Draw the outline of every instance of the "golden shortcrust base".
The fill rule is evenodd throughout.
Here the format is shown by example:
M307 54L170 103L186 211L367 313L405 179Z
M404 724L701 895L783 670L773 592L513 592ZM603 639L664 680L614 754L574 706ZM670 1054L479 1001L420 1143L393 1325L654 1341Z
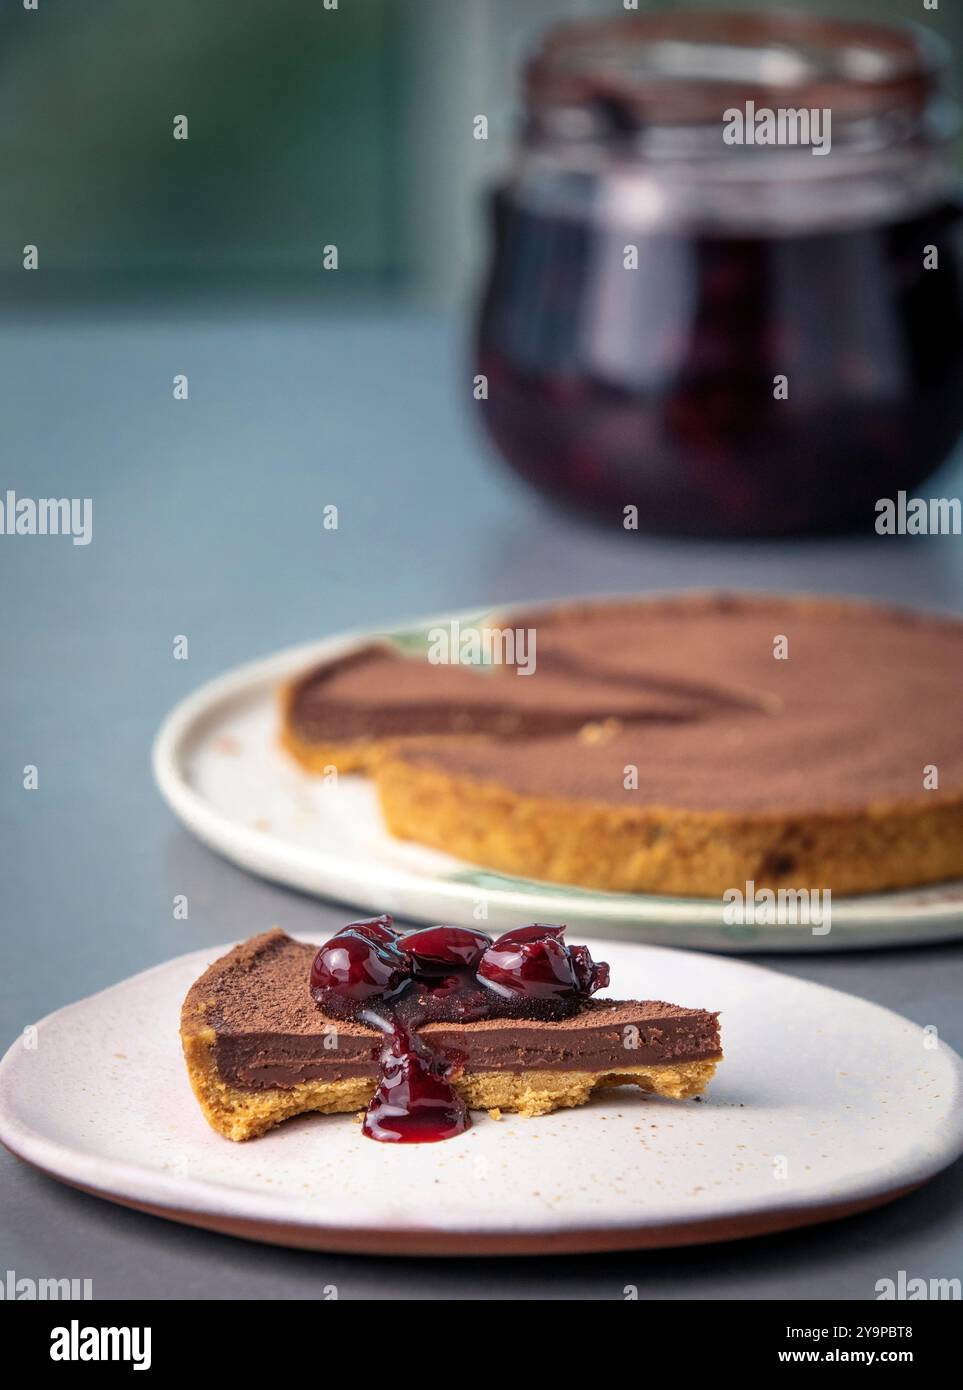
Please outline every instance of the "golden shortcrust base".
M212 1028L185 1029L181 1033L191 1086L209 1124L224 1137L236 1141L258 1137L284 1120L305 1112L348 1113L364 1110L376 1088L374 1078L306 1081L291 1087L244 1090L225 1081L218 1072L213 1057L214 1032ZM585 1104L595 1089L634 1084L642 1090L673 1099L686 1099L703 1092L713 1075L719 1058L625 1067L602 1073L572 1071L478 1072L453 1081L470 1109L515 1112L531 1117Z
M759 888L826 888L837 894L859 894L963 877L963 804L867 807L862 811L795 815L702 812L663 807L630 809L603 804L522 795L496 782L458 776L390 751L375 763L373 771L388 830L397 838L413 840L503 873L603 890L717 897L751 878Z

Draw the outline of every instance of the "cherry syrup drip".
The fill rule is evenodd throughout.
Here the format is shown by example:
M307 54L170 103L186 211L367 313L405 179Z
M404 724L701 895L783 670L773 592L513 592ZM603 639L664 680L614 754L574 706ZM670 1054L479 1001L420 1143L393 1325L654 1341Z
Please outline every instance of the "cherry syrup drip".
M363 1134L383 1142L431 1142L453 1137L471 1126L467 1107L452 1083L464 1067L464 1057L432 1049L417 1030L429 1022L465 1023L490 1018L562 1019L577 1013L591 994L610 983L608 964L594 962L586 946L566 946L562 927L536 924L507 932L495 940L479 931L451 926L438 926L401 934L388 914L347 925L320 948L311 968L310 987L313 999L328 1017L355 1020L380 1029L384 1035L378 1084L364 1119Z
M379 1082L364 1119L363 1132L367 1137L386 1142L430 1142L453 1137L471 1126L467 1107L450 1082L455 1068L432 1051L418 1035L409 1031L397 1018L386 1021L371 1012L365 1019L387 1030L387 1041L381 1053Z

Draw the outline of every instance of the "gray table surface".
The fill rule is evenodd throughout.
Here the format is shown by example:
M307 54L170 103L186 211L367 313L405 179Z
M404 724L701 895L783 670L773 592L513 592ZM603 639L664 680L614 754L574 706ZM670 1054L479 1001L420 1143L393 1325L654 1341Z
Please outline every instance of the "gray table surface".
M852 592L953 609L963 608L963 553L958 539L868 539L719 545L611 536L561 520L500 471L469 419L470 370L458 324L419 316L204 313L152 308L129 314L8 317L0 328L2 486L25 496L90 496L94 505L93 543L79 548L60 538L0 538L3 685L0 724L0 852L3 882L2 1043L59 1006L176 954L249 935L273 923L322 937L345 912L250 877L197 844L161 803L149 770L149 744L166 709L200 682L232 666L288 644L359 625L379 626L450 608L566 594L701 585ZM71 1191L0 1154L0 1275L91 1277L98 1298L313 1298L334 1283L343 1297L619 1298L628 1283L650 1298L872 1298L876 1280L890 1274L957 1277L963 1272L963 1165L958 1164L913 1196L871 1214L808 1231L692 1250L559 1259L400 1261L291 1252L194 1231ZM838 987L898 1010L963 1050L960 993L963 946L769 959L771 968ZM181 371L189 375L189 401L173 401L170 380ZM183 892L191 903L189 922L172 919L172 897ZM322 507L339 506L340 530L322 530ZM190 660L172 660L173 637L189 636ZM22 790L22 768L39 767L39 789ZM959 494L958 473L930 491Z

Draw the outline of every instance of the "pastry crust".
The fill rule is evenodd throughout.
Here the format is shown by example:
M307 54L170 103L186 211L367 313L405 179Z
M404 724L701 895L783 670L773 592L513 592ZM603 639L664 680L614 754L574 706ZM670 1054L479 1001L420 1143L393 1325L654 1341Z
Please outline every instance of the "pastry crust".
M393 752L379 762L373 772L389 832L507 874L610 891L717 897L751 879L758 887L828 889L837 894L857 894L963 877L963 804L867 807L864 811L783 817L776 815L745 816L654 807L621 809L607 804L524 796L496 782L452 775Z
M303 678L299 677L282 685L279 691L278 701L280 716L279 741L289 754L308 771L323 776L331 767L335 767L339 775L359 772L366 773L372 770L378 757L388 746L364 739L348 742L310 741L300 735L292 718L293 705Z

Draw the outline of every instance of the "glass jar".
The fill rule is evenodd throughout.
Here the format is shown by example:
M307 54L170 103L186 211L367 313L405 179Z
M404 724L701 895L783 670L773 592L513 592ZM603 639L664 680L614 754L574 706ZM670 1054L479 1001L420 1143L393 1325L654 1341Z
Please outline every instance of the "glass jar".
M963 280L958 209L948 148L956 113L941 89L948 53L930 34L914 28L783 15L651 14L553 29L526 69L526 122L511 173L494 198L494 249L478 335L478 371L488 379L483 419L501 453L518 473L555 500L623 527L693 534L771 534L874 527L877 499L915 490L950 453L963 427ZM760 143L767 111L789 139L792 111L814 112L808 144Z

